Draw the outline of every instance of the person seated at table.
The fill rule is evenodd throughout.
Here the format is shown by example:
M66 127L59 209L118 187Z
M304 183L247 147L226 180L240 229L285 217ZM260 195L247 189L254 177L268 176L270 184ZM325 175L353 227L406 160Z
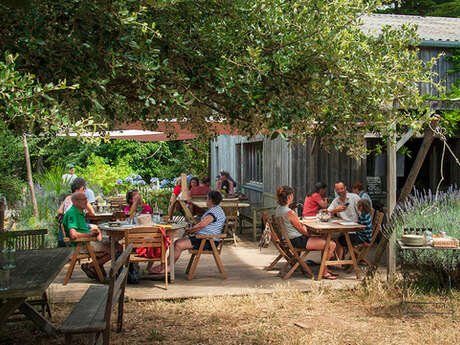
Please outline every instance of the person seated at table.
M98 227L94 225L89 226L86 221L84 211L88 201L84 192L76 192L71 195L72 205L69 210L65 214L63 220L64 229L66 233L66 235L72 239L81 239L97 236L97 241L91 243L92 246L95 252L103 252L103 256L98 259L96 264L99 265L104 276L106 276L106 273L102 265L111 259L110 250L110 244L106 240L102 241L102 234ZM86 263L81 265L81 269L85 272L88 277L93 279L97 279L97 274L93 263L90 264ZM74 242L72 245L76 245Z
M189 187L189 191L193 188L198 186L199 184L199 179L196 177L191 177L189 182L188 189Z
M200 184L191 188L189 192L190 196L190 198L202 196L207 196L207 195L211 189L209 186L210 182L210 181L209 177L205 176L206 177L203 177Z
M183 235L188 237L186 237L176 240L174 246L174 263L178 260L181 254L184 250L191 249L199 250L201 239L197 239L194 235L198 234L207 235L214 235L221 234L223 231L226 219L224 211L219 205L223 198L221 193L217 191L211 191L207 194L207 198L206 202L208 209L201 218L200 222L189 229ZM156 274L164 273L164 265L159 265L150 270L151 273ZM212 250L209 241L205 243L204 250ZM215 238L216 247L219 243Z
M316 216L319 210L327 208L327 198L325 198L327 185L322 182L317 182L314 187L314 191L307 195L305 199L304 204L302 215L303 217L307 217Z
M352 186L352 192L358 195L360 198L368 200L370 204L371 208L373 207L371 198L370 197L365 191L364 185L360 182L355 182Z
M193 198L206 197L210 190L212 189L209 187L210 179L206 176L205 176L199 185L193 187L189 190L189 194L188 198L189 202ZM191 210L194 215L198 213L199 213L199 208L193 205L193 204L189 204Z
M85 179L78 177L72 182L71 187L71 194L67 196L61 204L57 212L59 216L60 215L63 215L71 208L72 204L72 199L71 197L73 193L80 192L85 193L86 191L86 183ZM94 210L90 202L88 200L85 210L88 214L94 216L95 214Z
M234 195L235 181L231 178L229 173L225 171L221 171L220 174L219 178L216 184L216 190L221 192L226 195Z
M324 238L316 236L312 236L308 230L300 221L296 213L288 207L294 200L294 189L288 186L281 186L276 193L278 205L275 212L275 216L283 218L288 237L294 247L299 248L305 248L308 250L318 250L323 251L327 242ZM326 265L323 275L323 278L332 280L336 279L337 274L328 270ZM326 259L329 260L334 252L336 245L334 241L330 241L328 252L323 254L327 256Z
M365 242L370 243L373 233L372 229L371 208L369 201L365 199L360 199L357 204L359 215L358 223L367 227L362 232L358 232L349 234L350 241L352 245L357 245ZM345 235L343 235L338 238L337 247L337 257L341 260L346 252L348 247L346 241Z
M343 182L339 182L335 184L335 191L338 195L332 202L328 208L328 211L332 214L338 214L339 217L347 221L356 222L358 221L358 215L357 204L360 198L357 194L347 192L347 187Z
M127 207L126 205L123 211L124 211L125 215L129 216L133 216L136 214L153 214L152 207L147 204L143 203L139 190L135 189L132 189L127 192L126 197Z

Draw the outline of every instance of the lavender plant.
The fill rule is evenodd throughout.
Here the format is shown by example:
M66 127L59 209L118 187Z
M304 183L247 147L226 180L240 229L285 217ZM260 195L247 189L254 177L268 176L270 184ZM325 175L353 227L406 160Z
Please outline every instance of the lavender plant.
M403 233L405 228L431 228L434 235L444 231L449 237L460 238L460 189L456 186L450 186L446 191L442 191L435 194L430 190L426 191L421 191L415 190L413 194L403 203L397 206L392 217L389 225L384 229L383 234L388 238L393 231L396 235L396 238L400 238ZM427 275L436 276L441 280L445 278L449 270L459 271L459 264L458 257L452 256L451 251L444 251L440 250L432 251L421 250L408 253L405 259L408 263L419 268L423 268L422 275ZM459 276L454 279L459 280Z

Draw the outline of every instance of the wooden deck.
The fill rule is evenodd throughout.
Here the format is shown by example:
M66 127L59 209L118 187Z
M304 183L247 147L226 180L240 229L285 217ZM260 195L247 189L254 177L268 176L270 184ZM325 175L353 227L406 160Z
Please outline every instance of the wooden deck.
M331 289L352 289L360 283L356 278L354 273L348 274L341 270L336 270L340 275L336 281L328 280L316 281L308 277L296 272L291 278L286 281L277 276L277 270L268 272L263 269L270 264L277 254L272 246L261 251L257 247L256 243L248 241L240 241L236 247L229 242L225 243L222 253L223 264L227 272L228 277L225 281L218 271L212 256L206 255L201 257L194 279L189 282L184 272L190 256L186 251L176 264L176 278L174 284L170 284L168 290L164 290L164 282L160 277L158 281L153 281L151 275L144 275L139 285L127 285L126 295L129 299L138 300L195 298L196 297L226 295L240 295L256 293L272 293L276 288L283 287L300 289L306 291L314 289L320 286L326 286ZM48 290L51 303L74 303L78 301L90 285L97 285L97 281L90 281L78 266L76 268L67 286L62 285L67 268L67 264ZM308 255L307 259L320 262L319 252L315 252ZM311 266L314 275L319 271L319 265ZM280 261L277 267L281 267L284 261ZM145 269L145 265L141 265L141 272ZM110 263L106 265L107 272Z

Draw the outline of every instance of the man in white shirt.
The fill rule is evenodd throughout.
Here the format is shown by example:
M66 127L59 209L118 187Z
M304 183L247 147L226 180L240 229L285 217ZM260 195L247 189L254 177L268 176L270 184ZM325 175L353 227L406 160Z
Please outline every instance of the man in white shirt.
M328 211L332 214L337 213L339 217L347 221L358 222L358 213L357 204L361 197L353 193L348 193L345 185L342 181L335 184L335 191L339 197L336 197L328 208Z
M68 169L68 173L62 175L62 184L67 185L71 185L73 181L77 178L77 176L74 172L74 165L72 164L67 164L66 167Z

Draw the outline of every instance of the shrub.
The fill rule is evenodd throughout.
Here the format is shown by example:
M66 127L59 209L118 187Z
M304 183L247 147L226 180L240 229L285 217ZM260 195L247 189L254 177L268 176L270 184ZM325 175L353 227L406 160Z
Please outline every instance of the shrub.
M119 161L117 165L111 166L104 161L104 158L92 154L89 159L89 165L85 168L76 168L76 174L86 179L90 185L100 186L104 194L115 194L118 192L123 192L123 190L120 191L116 183L119 176L126 176L133 172L132 168L128 164L126 160Z

